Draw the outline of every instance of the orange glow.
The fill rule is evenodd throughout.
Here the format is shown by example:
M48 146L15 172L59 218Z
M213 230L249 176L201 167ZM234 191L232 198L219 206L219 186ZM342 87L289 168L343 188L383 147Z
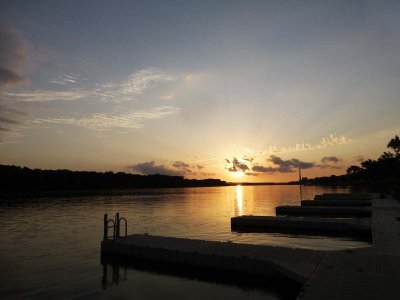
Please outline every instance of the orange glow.
M237 214L235 215L243 215L243 187L241 185L237 185L236 188L236 196Z
M240 178L244 176L244 173L239 171L235 172L234 171L234 176L238 178Z

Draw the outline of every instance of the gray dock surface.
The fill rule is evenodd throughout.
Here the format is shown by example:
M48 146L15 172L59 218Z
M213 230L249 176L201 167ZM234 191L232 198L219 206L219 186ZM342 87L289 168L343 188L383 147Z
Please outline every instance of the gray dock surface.
M345 217L371 217L371 209L364 207L337 207L315 206L277 206L276 209L276 215L299 216L309 216L330 217L334 217L338 218Z
M359 219L335 219L306 217L289 217L257 216L240 216L231 218L231 228L234 230L263 230L274 232L287 232L317 234L324 234L328 233L336 235L351 236L370 240L372 235L371 220L367 218Z
M189 266L228 271L234 271L244 273L274 277L280 277L292 280L300 284L304 284L311 275L323 255L323 251L312 250L308 249L294 249L283 247L276 247L225 242L199 240L136 234L124 238L120 238L114 241L110 240L103 241L101 244L101 250L103 253L156 261L173 263Z
M355 200L339 199L336 199L332 200L328 200L330 201L322 200L302 200L301 202L301 206L329 206L358 207L367 207L372 205L371 200Z
M373 243L373 247L343 251L326 252L308 281L304 286L297 299L372 299L400 299L400 222L396 219L400 217L400 202L390 198L381 199L377 198L371 200L373 204L372 211Z
M164 237L137 234L114 240L106 240L101 243L102 253L135 258L167 262L190 266L259 275L283 277L303 285L297 299L400 299L400 202L388 197L383 199L376 197L372 197L372 223L373 243L372 247L348 250L327 251L256 245Z

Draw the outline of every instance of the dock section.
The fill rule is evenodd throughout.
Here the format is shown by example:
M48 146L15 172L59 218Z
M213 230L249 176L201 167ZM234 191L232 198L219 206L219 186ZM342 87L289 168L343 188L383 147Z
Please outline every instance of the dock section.
M335 218L354 217L358 218L365 217L371 217L371 209L364 207L337 207L315 206L277 206L276 209L276 215L297 216L308 216L331 217Z
M120 237L119 226L123 218L118 217L114 220L108 220L105 215L105 230L104 239L101 244L102 253L121 257L152 261L158 261L199 268L279 278L284 278L303 285L297 299L400 299L400 202L388 197L384 198L372 197L372 208L368 210L372 216L372 232L373 242L372 247L348 250L330 251L325 251L245 244L164 237L139 234ZM109 223L115 224L112 238L108 238ZM259 222L254 217L251 222Z
M350 207L370 207L371 205L371 200L353 200L339 199L336 199L332 200L328 200L330 201L322 200L302 200L301 202L301 206L329 206Z
M101 243L101 253L115 255L124 257L171 263L214 270L221 270L229 272L236 272L269 277L279 277L291 280L299 284L304 284L311 275L317 265L323 256L324 252L315 250L303 249L293 249L289 248L242 244L237 243L199 240L136 234L113 240L106 240Z
M302 290L297 299L301 300L305 299L309 300L320 299L358 299L362 300L373 299L400 299L400 202L389 197L383 198L372 198L372 217L373 239L373 247L369 248L340 251L326 252L308 282L304 285Z
M248 232L260 231L267 232L275 232L311 234L312 235L321 234L345 236L349 236L364 240L371 241L371 223L370 219L332 219L324 218L302 217L284 217L262 216L239 216L231 218L231 227L233 231Z

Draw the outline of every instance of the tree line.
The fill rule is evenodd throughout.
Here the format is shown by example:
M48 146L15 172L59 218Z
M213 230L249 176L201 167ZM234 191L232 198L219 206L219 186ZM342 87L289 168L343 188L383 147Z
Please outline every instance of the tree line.
M400 139L397 135L389 141L387 145L389 151L385 151L377 160L369 159L361 162L360 166L353 165L349 167L344 175L337 176L333 175L328 177L319 177L308 180L308 184L313 185L360 185L376 187L382 190L394 192L398 196L400 196Z
M226 186L226 182L218 179L204 179L200 180L183 178L183 176L171 176L155 174L153 175L142 175L119 172L115 173L110 171L106 172L82 171L60 170L50 170L32 169L24 167L4 165L0 165L0 189L4 192L54 191L67 190L93 190L116 189L139 188L159 188L184 187Z

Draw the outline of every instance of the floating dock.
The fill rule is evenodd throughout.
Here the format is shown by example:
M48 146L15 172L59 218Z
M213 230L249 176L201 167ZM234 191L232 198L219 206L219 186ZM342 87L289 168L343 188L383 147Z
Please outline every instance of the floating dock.
M302 200L301 202L301 206L339 206L350 207L348 206L355 207L366 207L371 206L371 200L353 200L339 199L336 199L332 200L328 200L330 201L322 200Z
M371 209L362 207L337 207L315 206L277 206L276 209L276 215L297 216L309 216L330 217L339 218L350 217L354 217L358 218L363 217L371 217Z
M343 194L336 195L332 194L324 194L322 195L316 195L314 198L314 200L341 200L339 199L346 200L350 200L348 201L355 200L370 200L372 199L368 196L359 196Z
M166 262L191 267L202 268L206 270L219 270L286 279L303 285L297 299L400 299L400 202L388 197L384 198L372 197L372 219L372 246L367 248L333 251L319 251L315 250L245 244L164 237L142 234L130 235L122 238L119 231L120 219L110 220L105 220L105 237L101 244L101 250L103 254L116 255L122 258ZM112 239L108 236L109 223L115 223Z
M345 236L351 236L359 239L371 241L372 237L371 226L371 219L331 219L323 218L301 217L283 217L261 216L239 216L231 218L231 227L233 231L248 232L253 232L257 231L268 232L275 232L311 234L311 235L322 234Z
M254 245L226 242L210 241L136 234L114 240L106 240L101 242L101 249L102 253L153 261L166 262L195 267L199 267L212 270L220 270L230 272L236 272L269 277L279 277L291 280L299 284L304 284L311 275L314 270L316 265L323 255L323 251Z

